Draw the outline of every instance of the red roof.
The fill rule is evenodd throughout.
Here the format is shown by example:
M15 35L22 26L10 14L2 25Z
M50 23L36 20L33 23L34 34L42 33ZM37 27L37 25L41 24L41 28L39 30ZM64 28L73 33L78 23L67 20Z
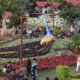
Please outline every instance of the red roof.
M80 1L74 1L72 2L71 3L75 6L80 6Z
M55 8L59 7L61 4L62 3L56 2L52 2L52 6Z
M80 5L80 1L74 0L64 0L69 3L70 2L71 3L75 6L79 6Z
M47 2L43 2L38 1L34 2L38 5L37 6L41 7L45 7L47 4Z
M67 2L72 2L76 0L74 0L64 0Z
M49 3L46 1L37 1L35 2L38 7L44 7L48 5L46 4L51 4L52 7L56 8L60 6L62 4L58 2L49 2Z

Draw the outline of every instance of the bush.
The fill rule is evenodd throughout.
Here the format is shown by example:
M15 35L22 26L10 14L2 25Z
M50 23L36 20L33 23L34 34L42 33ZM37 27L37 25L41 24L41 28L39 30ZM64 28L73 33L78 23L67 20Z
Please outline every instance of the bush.
M72 38L71 48L73 49L80 50L80 34L79 34L72 36L71 40Z
M69 80L80 80L80 79L72 78Z
M56 68L56 72L58 79L59 80L70 80L70 71L68 66L57 66Z
M71 74L71 78L80 78L80 73L75 73L77 74Z

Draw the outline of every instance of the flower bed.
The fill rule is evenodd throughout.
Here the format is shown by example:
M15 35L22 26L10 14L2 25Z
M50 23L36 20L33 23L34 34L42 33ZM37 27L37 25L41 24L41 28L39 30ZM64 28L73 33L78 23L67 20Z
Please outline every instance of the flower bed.
M72 51L76 54L80 54L80 50L74 50Z
M80 50L73 50L69 47L68 46L68 50L74 52L74 54L78 54L79 55L80 54Z
M23 57L25 57L38 56L43 55L49 52L51 47L53 43L54 42L47 43L49 44L40 45L40 41L35 41L37 42L28 43L24 44L23 47ZM0 57L3 58L19 58L20 56L20 46L13 46L15 47L1 48L0 49Z
M67 38L71 38L71 36L69 35L64 36Z
M40 70L50 69L54 68L59 65L65 65L70 66L76 64L77 60L77 57L75 56L61 55L62 56L52 57L47 57L39 59L37 59L37 69ZM19 68L20 66L20 62L12 62L12 66L15 68ZM23 64L26 66L27 61L23 61ZM8 63L6 62L3 64L6 65Z

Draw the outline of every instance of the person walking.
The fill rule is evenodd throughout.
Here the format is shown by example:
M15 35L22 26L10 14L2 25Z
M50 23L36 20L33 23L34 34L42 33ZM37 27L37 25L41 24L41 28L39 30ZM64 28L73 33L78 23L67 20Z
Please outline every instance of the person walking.
M26 76L27 72L27 70L25 66L23 64L20 68L21 77L22 79L20 80L23 80L24 76Z
M80 55L78 55L77 62L76 72L77 71L78 71L80 64Z
M33 75L31 73L31 68L32 64L30 59L28 59L26 69L27 67L27 73L28 77Z
M37 77L38 76L37 69L37 62L35 58L34 57L32 64L33 76Z

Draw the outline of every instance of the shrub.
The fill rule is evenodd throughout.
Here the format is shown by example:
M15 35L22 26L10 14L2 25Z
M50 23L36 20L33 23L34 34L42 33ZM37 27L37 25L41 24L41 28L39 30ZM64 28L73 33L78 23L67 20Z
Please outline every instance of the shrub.
M68 66L57 66L56 68L56 72L58 79L59 80L70 80L70 71Z
M75 73L77 74L71 74L71 78L79 78L80 80L80 73Z
M69 80L80 80L80 79L72 78Z
M71 40L72 38L71 48L74 49L80 50L80 34L79 34L72 36Z

